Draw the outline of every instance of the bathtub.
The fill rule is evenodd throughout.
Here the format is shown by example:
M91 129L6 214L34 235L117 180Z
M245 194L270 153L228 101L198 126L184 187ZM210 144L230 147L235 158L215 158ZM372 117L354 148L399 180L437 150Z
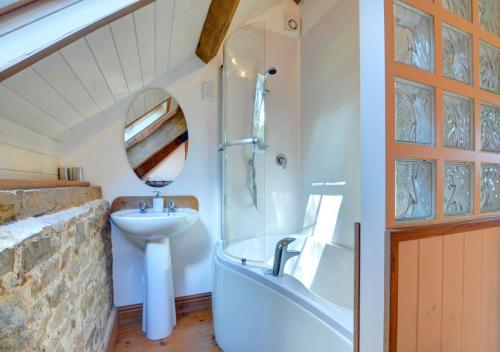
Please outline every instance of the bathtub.
M284 276L280 278L274 277L267 273L271 266L275 243L284 236L280 235L266 238L249 239L233 244L223 249L222 242L218 244L214 257L213 316L216 341L224 352L353 352L353 314L352 305L353 297L341 298L335 294L335 289L325 298L314 292L313 287L325 294L328 290L313 282L323 280L308 280L305 274L312 266L317 274L321 272L319 268L325 264L332 270L323 270L322 272L332 274L334 268L349 268L349 251L337 246L329 246L334 248L331 256L332 263L324 262L324 258L317 258L315 267L313 259L318 252L318 245L312 238L297 235L292 249L302 250L301 256L290 260L286 267ZM266 260L258 262L247 260L244 265L240 258L248 258L257 250L262 256L267 256ZM352 291L339 289L346 295ZM348 282L343 284L349 286Z

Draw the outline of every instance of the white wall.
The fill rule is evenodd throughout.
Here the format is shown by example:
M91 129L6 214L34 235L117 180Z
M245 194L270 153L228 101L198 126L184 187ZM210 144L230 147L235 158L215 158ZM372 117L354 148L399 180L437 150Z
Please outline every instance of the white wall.
M7 119L0 116L0 178L9 179L57 179L57 168L59 167L60 147L59 142L51 138L45 136L33 130L28 129ZM3 102L5 105L9 102Z
M315 24L321 20L323 16L331 10L339 0L302 0L300 4L300 10L302 22L301 21L302 29L302 34L307 33Z
M172 257L175 295L179 296L211 291L212 287L211 267L214 244L220 239L219 167L217 150L219 127L217 104L218 98L216 93L212 103L201 101L201 84L206 81L213 83L215 94L217 90L218 68L216 60L203 67L197 58L192 60L168 76L154 82L147 87L163 87L178 101L184 112L188 126L190 141L185 168L174 183L162 190L167 195L193 195L198 198L200 206L200 221L185 233L172 240ZM269 192L269 210L276 204L288 212L283 215L270 214L268 224L270 231L292 232L296 230L297 223L289 220L297 219L298 179L299 155L298 135L299 97L298 93L299 45L297 39L269 31L266 35L266 61L278 68L278 74L270 79L268 87L271 91L269 98L268 115L269 130L275 131L268 139L271 145L266 163L271 178ZM126 112L134 97L130 97L92 120L62 141L62 161L64 165L84 167L86 180L103 187L104 197L110 201L119 196L132 195L152 195L154 189L146 186L139 181L128 164L122 141ZM114 282L115 304L119 306L143 302L142 282L144 257L142 251L131 244L117 228L113 227ZM289 155L289 166L287 170L278 169L274 161L276 154L281 152ZM276 21L274 11L272 16L263 16L264 21ZM282 22L283 16L282 12L279 16Z
M178 101L184 112L188 127L190 138L189 150L185 167L178 179L172 184L160 190L166 195L193 195L198 198L200 209L200 219L192 228L172 240L171 245L175 295L179 296L211 291L211 277L210 272L213 248L219 236L218 163L216 147L218 143L217 85L218 69L215 61L204 67L198 59L194 59L170 75L153 82L151 86L164 88ZM123 130L126 114L133 97L132 97L93 119L62 141L62 160L65 165L76 165L84 167L86 179L94 184L102 186L105 199L111 201L119 196L134 195L152 195L155 189L146 186L138 179L128 164L123 144ZM117 228L113 226L112 233L114 269L114 282L115 304L119 306L143 302L142 282L144 259L142 250L131 244ZM201 100L201 85L204 81L214 83L214 102L208 103Z
M361 142L362 184L361 232L360 335L360 352L382 352L384 348L384 257L385 208L385 58L384 23L384 0L360 0L360 64L361 100L360 104L361 120Z
M284 236L293 233L300 232L299 196L300 186L300 117L299 70L300 66L299 53L299 40L279 32L267 31L266 38L266 67L277 67L277 74L269 77L267 87L270 92L267 97L266 124L266 144L270 145L266 153L266 235L280 234ZM275 163L277 154L284 154L288 160L286 170L280 167ZM283 11L278 17L283 20Z
M302 9L302 18L305 30L301 39L301 202L303 215L311 204L313 195L323 195L321 208L328 206L329 217L336 220L323 230L329 233L321 235L326 241L353 248L354 223L360 220L360 178L359 55L358 14L357 2L351 0L329 1L320 1L318 7L312 7L315 2L305 0ZM318 185L318 183L330 183L330 185Z
M288 15L300 17L300 9L293 1L287 0L281 0L273 6L264 12L248 21L247 23L253 23L261 21L264 21L265 23L266 30L272 32L284 35L289 35L284 30L284 15Z

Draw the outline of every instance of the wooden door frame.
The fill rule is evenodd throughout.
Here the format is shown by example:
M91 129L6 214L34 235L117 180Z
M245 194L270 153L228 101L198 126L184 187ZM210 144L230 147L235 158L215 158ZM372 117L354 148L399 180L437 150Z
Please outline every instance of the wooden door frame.
M386 100L386 211L386 248L387 270L386 300L389 305L386 317L388 352L397 352L398 296L399 242L453 234L500 226L500 213L480 213L480 191L481 163L500 164L500 154L481 152L481 127L480 104L485 103L500 106L500 95L480 89L479 56L480 42L485 42L500 49L500 37L488 32L481 27L479 21L479 0L471 0L472 17L469 21L445 9L442 5L442 0L402 0L398 1L427 14L433 18L433 30L434 52L433 72L429 72L395 61L394 24L394 0L385 0L385 8ZM395 90L394 85L396 78L407 80L434 88L435 98L434 114L435 118L435 146L428 146L395 143ZM432 160L435 164L434 180L435 184L435 218L428 220L397 222L395 218L395 163L397 158ZM471 98L473 105L473 133L472 150L468 151L443 147L443 93L444 89L448 92ZM443 213L444 178L444 160L454 162L470 162L473 167L473 211L470 216L445 217ZM472 81L470 85L444 77L442 70L442 22L469 34L471 38L472 62Z
M430 226L421 226L390 230L386 231L386 243L389 250L387 254L389 262L389 282L386 286L386 295L389 301L388 320L388 352L397 352L398 307L398 285L399 263L399 246L401 242L408 241L417 240L468 232L497 227L500 227L500 217L487 220L479 219L454 223L437 224Z

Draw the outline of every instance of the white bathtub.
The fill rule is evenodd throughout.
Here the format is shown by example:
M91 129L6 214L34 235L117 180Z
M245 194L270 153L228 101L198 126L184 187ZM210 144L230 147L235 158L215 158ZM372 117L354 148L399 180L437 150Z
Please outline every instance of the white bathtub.
M231 245L224 251L220 243L215 253L213 305L213 312L216 342L226 352L353 352L353 325L352 298L342 298L337 294L329 294L324 285L313 284L324 280L307 280L306 272L310 271L312 257L318 254L318 246L310 238L295 236L294 249L302 250L303 254L295 260L291 260L287 265L284 277L280 278L274 277L266 273L271 265L275 242L286 236L277 236L265 239L250 239ZM312 264L318 274L322 271L330 276L336 272L335 268L347 268L346 263L349 259L340 247L333 246L341 252L329 256L334 261L327 263L317 255L316 264L323 262L319 266ZM248 261L246 265L242 265L240 258L248 256L255 250L266 253L267 258L262 264ZM315 286L328 295L326 299L313 292ZM326 263L331 266L328 271L318 268ZM339 288L337 291L347 294L352 291ZM338 302L330 301L332 299L339 298ZM344 282L348 287L350 282ZM303 262L307 259L307 265Z

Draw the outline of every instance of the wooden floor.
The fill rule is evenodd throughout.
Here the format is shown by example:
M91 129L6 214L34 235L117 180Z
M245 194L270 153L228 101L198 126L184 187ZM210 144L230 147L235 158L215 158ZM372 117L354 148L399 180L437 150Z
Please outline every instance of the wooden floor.
M177 315L177 324L172 334L168 337L162 340L152 341L148 340L144 335L141 329L141 323L137 322L119 327L117 339L114 352L137 352L141 351L148 352L211 352L222 351L216 344L213 332L212 315L211 310L205 310L182 314Z

